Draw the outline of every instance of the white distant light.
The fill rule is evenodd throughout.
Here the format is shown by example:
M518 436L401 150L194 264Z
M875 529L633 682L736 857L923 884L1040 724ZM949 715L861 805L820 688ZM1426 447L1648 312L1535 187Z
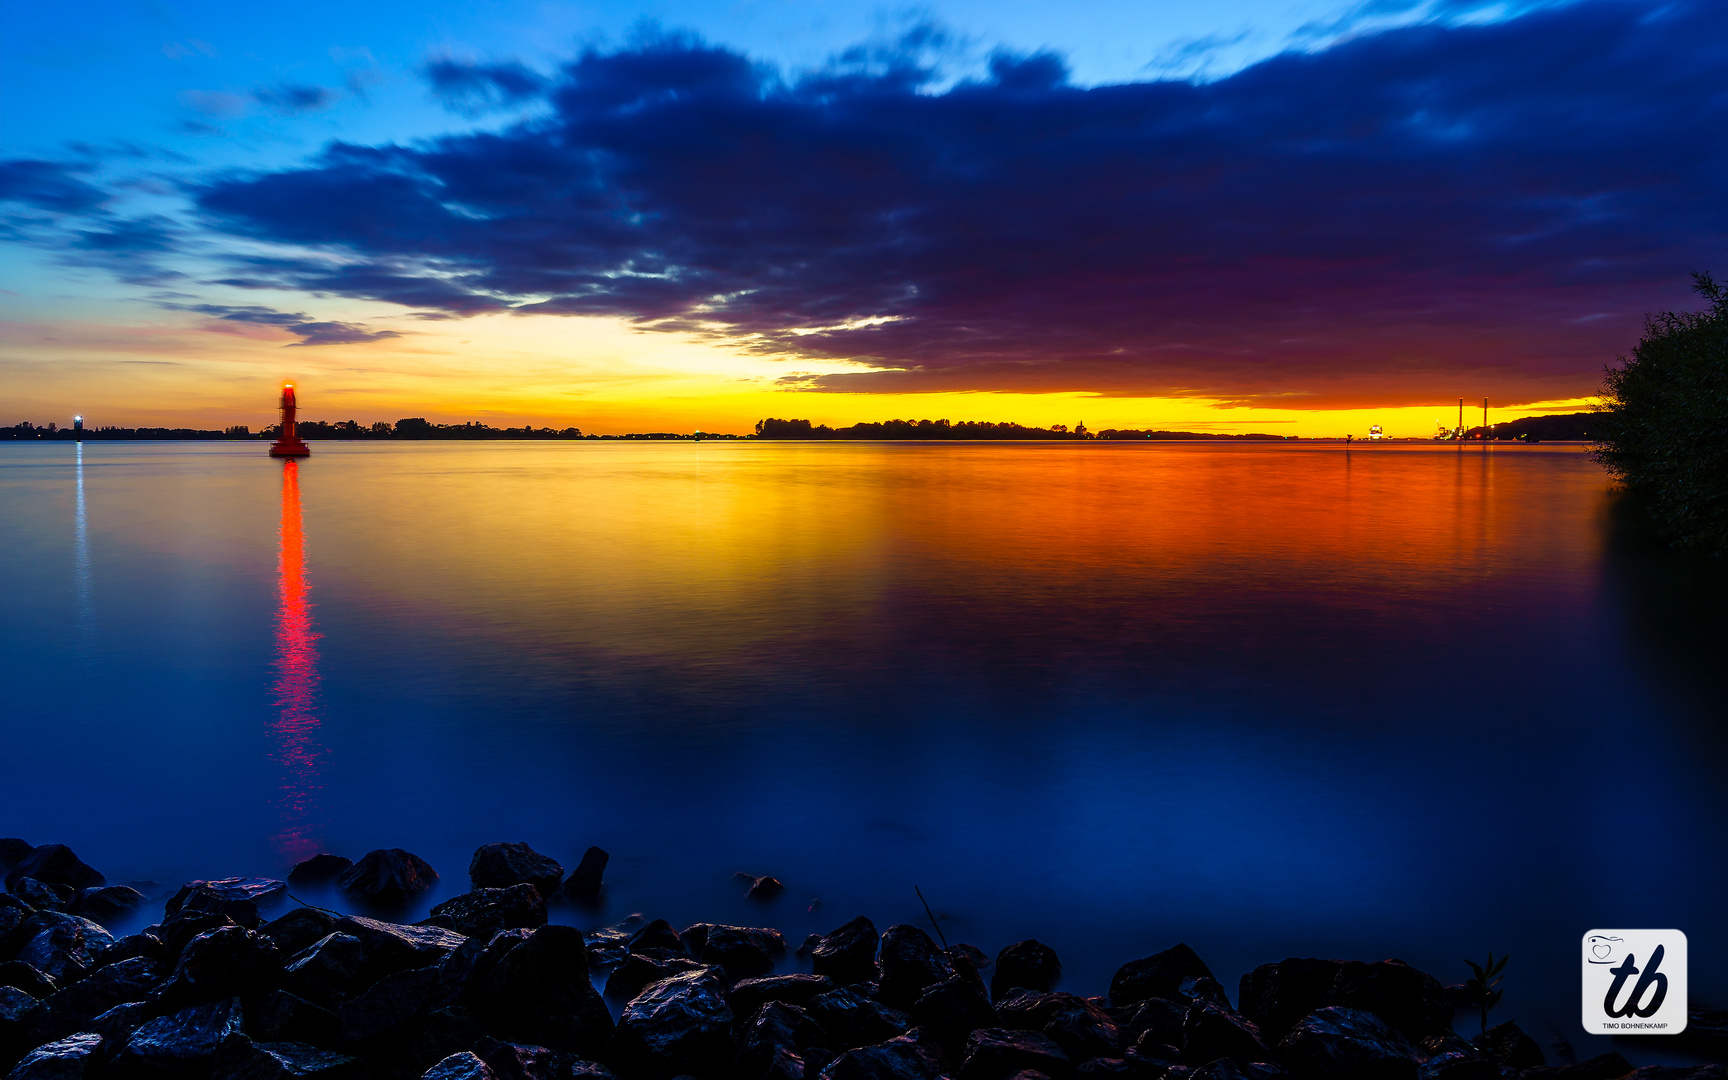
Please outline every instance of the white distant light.
M75 415L74 420L80 423L83 419L81 415Z

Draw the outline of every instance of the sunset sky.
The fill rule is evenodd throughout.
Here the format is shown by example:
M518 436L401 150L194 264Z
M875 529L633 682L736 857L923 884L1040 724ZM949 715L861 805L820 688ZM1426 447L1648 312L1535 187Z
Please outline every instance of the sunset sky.
M501 0L235 5L206 1L6 5L0 46L0 422L216 425L268 422L277 384L294 379L309 419L530 422L600 432L748 429L766 415L829 423L917 417L1340 436L1382 422L1393 435L1423 435L1488 396L1496 419L1587 407L1605 366L1635 343L1645 312L1689 306L1691 272L1728 273L1728 9L1721 2L1223 1L954 0L915 8L818 0Z

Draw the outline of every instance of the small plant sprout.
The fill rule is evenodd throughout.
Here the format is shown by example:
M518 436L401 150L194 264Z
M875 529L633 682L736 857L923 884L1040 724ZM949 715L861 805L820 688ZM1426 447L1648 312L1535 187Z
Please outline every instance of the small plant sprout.
M1488 1012L1500 1002L1504 992L1497 987L1504 977L1502 972L1510 956L1502 956L1498 960L1490 953L1484 966L1467 959L1464 961L1475 974L1465 985L1469 998L1479 1006L1482 1032L1486 1032Z

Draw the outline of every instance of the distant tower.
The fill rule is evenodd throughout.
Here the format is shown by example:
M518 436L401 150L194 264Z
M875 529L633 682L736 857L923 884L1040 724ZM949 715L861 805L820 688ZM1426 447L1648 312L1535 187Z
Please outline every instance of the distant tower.
M296 434L296 414L297 408L294 388L292 384L284 384L280 400L281 418L281 434L269 451L271 457L296 458L309 456L310 451L307 446Z
M83 419L81 414L73 417L74 421L73 429L74 433L74 440L81 442L83 433Z

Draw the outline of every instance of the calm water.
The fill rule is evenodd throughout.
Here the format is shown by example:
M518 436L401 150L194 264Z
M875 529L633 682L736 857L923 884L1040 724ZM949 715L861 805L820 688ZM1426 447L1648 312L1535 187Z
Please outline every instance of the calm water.
M1691 937L1693 1001L1728 1003L1728 811L1722 569L1641 549L1618 534L1606 477L1577 447L1259 445L323 444L297 469L268 459L259 445L95 444L0 447L2 834L69 843L114 880L281 873L300 854L402 846L428 857L456 893L476 844L521 839L571 865L589 843L611 851L609 920L631 913L776 925L794 940L866 912L880 925L922 918L914 884L942 914L947 935L989 948L1037 935L1062 953L1070 990L1101 993L1118 962L1187 940L1231 987L1249 966L1289 955L1401 957L1456 983L1464 957L1511 951L1505 1017L1597 1053L1577 1026L1577 940L1593 926L1680 927ZM766 910L743 901L734 871L780 876L789 893Z

